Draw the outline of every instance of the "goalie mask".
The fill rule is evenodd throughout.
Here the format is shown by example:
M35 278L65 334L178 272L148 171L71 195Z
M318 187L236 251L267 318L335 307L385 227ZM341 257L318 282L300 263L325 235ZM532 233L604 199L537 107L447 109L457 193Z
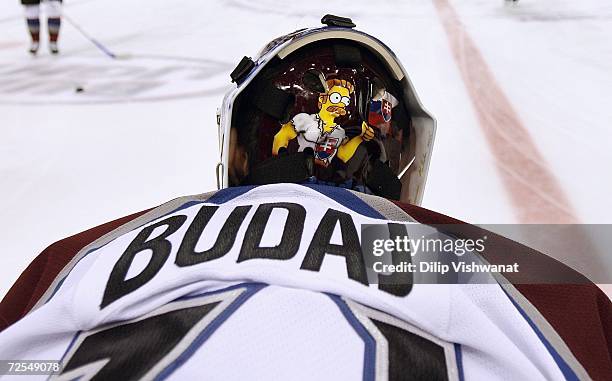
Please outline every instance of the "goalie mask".
M225 96L218 118L221 153L221 161L216 169L219 188L231 186L288 182L333 185L420 205L428 169L435 130L435 121L422 107L406 72L390 49L373 37L355 30L350 19L327 15L322 20L326 27L300 30L273 40L252 60L246 56L230 76L237 86Z

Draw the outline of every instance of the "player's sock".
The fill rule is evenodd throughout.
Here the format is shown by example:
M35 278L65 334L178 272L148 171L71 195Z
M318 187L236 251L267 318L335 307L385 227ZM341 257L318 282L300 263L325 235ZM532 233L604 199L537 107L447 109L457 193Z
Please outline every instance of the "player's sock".
M49 17L48 20L49 42L49 48L52 54L56 54L59 52L57 43L61 24L61 18L53 18Z
M30 50L29 50L31 54L36 54L39 48L40 28L40 22L39 18L28 18L27 21L28 29L30 33L32 42L30 46Z

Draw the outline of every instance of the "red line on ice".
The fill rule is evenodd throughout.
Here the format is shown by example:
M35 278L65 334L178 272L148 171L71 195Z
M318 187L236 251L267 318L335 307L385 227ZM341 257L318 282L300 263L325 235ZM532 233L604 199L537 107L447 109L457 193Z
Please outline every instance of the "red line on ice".
M528 131L522 123L517 113L497 82L479 50L468 34L455 11L446 0L433 0L435 6L444 27L452 52L472 101L483 133L496 160L496 166L512 202L519 221L523 223L577 223L578 219L568 199L555 177L551 172Z

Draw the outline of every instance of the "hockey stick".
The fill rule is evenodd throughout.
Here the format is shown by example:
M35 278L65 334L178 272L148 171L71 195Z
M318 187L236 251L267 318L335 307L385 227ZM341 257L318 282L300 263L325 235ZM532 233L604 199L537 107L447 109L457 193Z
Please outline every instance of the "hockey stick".
M93 44L101 51L106 55L112 59L126 59L130 57L130 56L126 54L120 55L114 53L107 48L101 43L92 37L88 34L73 20L65 13L61 16L67 21L76 29L80 32L83 37L84 37Z

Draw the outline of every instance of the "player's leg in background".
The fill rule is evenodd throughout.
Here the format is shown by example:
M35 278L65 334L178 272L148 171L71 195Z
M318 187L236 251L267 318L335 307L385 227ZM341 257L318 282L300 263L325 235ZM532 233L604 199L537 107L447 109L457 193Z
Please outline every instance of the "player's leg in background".
M49 37L49 48L52 54L56 54L59 52L58 47L58 40L61 24L62 2L61 0L48 0L45 2L46 10L48 27Z
M22 4L24 5L25 16L27 24L28 29L31 37L30 53L35 55L39 48L40 42L40 1L28 0L22 0Z

